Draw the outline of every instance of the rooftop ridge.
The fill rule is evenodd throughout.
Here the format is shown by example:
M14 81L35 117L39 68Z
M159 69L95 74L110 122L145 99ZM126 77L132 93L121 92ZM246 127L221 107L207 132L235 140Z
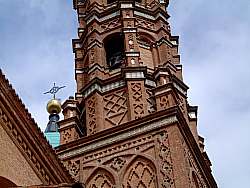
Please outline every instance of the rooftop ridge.
M69 177L70 182L74 182L73 178L69 175L69 172L58 157L55 151L49 143L45 136L41 130L37 123L28 110L28 109L22 101L18 94L16 92L12 85L6 77L3 72L1 68L0 69L0 82L2 82L10 94L9 97L11 97L16 102L15 105L18 105L21 113L25 113L23 114L26 118L27 121L28 119L28 126L35 128L36 129L29 129L35 133L34 135L37 135L38 138L41 138L42 143L40 143L38 147L42 147L46 150L49 150L50 155L49 158L53 159L51 160L56 160L59 165L64 172L64 178L67 177Z

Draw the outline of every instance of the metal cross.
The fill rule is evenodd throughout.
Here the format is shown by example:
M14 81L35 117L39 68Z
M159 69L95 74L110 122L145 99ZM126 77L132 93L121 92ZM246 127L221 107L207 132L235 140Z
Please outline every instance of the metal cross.
M49 91L48 91L42 94L52 94L54 99L55 99L55 94L61 89L66 87L67 86L62 86L60 87L56 86L55 82L53 86Z

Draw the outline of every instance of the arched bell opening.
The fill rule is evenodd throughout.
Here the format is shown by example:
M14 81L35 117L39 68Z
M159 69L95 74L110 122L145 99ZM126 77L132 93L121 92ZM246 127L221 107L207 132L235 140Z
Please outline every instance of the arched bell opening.
M106 54L106 58L107 66L111 69L113 69L120 68L125 61L125 54L124 35L121 33L116 33L107 37L104 41L104 45Z
M154 54L152 46L153 42L153 40L143 33L140 33L138 37L137 36L137 41L139 46L140 56L140 63L150 69L154 69L155 64L154 66L155 61L154 56L156 56L156 54Z

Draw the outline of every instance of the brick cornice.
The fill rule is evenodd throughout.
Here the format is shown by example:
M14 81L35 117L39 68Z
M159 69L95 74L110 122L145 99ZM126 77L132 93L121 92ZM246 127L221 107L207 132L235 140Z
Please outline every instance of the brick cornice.
M165 125L163 122L162 126L164 126L177 125L189 149L205 179L209 187L217 188L217 185L211 173L210 169L207 165L203 155L200 150L186 121L181 111L178 106L174 106L165 110L160 111L144 117L139 119L134 120L123 124L119 126L113 127L89 136L83 137L75 141L59 146L56 151L60 158L63 160L80 155L88 150L81 150L81 148L88 148L88 146L95 145L95 143L105 143L105 139L109 139L113 137L119 138L119 136L127 132L133 132L139 128L146 126L152 123L152 124L158 121L162 121L163 117L166 119L173 117L177 117L176 121L169 121L169 123ZM152 129L159 129L159 127L156 127ZM137 134L143 134L143 130L142 132ZM105 147L100 145L97 147ZM126 138L125 140L130 138Z
M206 163L205 159L189 127L180 109L178 108L177 107L177 111L178 117L177 115L178 122L178 126L186 143L189 148L188 148L192 154L195 160L197 165L199 166L199 170L203 173L204 176L203 176L206 180L210 188L217 188L217 185L215 180L211 173L211 170Z
M65 182L69 183L73 181L65 168L57 157L54 150L47 141L42 132L31 115L25 107L21 100L16 93L8 81L5 77L0 68L0 120L2 123L5 130L16 145L19 150L29 163L43 183L44 184L57 184Z
M167 117L171 117L175 116L177 111L175 106L166 110L160 111L156 113L146 116L142 118L127 122L121 125L104 130L96 133L96 134L84 137L81 138L75 141L59 146L56 151L59 155L64 152L67 151L73 150L77 148L84 146L82 145L87 145L104 138L112 137L112 135L116 135L122 133L128 132L128 131L142 126L146 124L149 124L158 120L161 120L163 116L167 118Z

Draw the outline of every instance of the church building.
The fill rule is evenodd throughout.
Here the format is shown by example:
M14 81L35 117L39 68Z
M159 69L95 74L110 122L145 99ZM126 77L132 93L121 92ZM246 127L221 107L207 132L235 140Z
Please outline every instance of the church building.
M50 114L48 126L43 134L27 110L2 72L0 74L0 188L12 187L51 188L57 187L66 188L201 188L218 188L211 171L211 163L204 149L204 140L197 131L197 113L198 107L190 105L187 100L188 87L183 80L182 66L178 52L179 38L172 35L167 8L170 0L73 0L73 6L77 13L79 25L77 39L73 39L73 51L75 55L75 76L77 87L74 98L71 96L61 104L55 97L49 102L46 108ZM64 118L60 121L58 114L62 111Z

